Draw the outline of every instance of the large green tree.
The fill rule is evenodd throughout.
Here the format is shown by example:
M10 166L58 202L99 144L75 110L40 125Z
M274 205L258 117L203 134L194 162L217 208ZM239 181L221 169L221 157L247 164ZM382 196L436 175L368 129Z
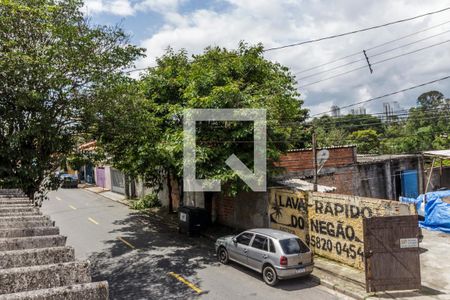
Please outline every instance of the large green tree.
M92 26L81 14L82 2L77 0L0 0L0 187L20 187L31 197L53 186L52 175L63 157L73 150L77 138L90 125L86 123L100 91L114 87L123 69L129 67L133 61L142 54L142 50L128 44L128 38L120 28Z
M139 104L147 116L136 116L131 118L136 121L135 127L141 128L143 122L150 120L159 127L156 135L151 134L147 140L139 138L138 130L130 146L137 150L122 155L132 161L154 161L150 168L138 170L151 179L155 171L155 162L172 178L181 179L183 167L183 111L190 108L261 108L267 110L268 137L267 154L269 161L275 161L280 154L302 139L301 123L306 119L307 111L301 107L303 102L299 97L294 80L287 68L263 58L263 48L259 46L248 46L241 43L236 51L214 47L208 48L201 54L189 57L184 50L177 52L170 49L161 57L157 59L156 66L149 69L139 84L145 97ZM228 188L229 193L245 189L244 185L224 162L233 153L251 169L253 165L253 125L248 122L198 122L197 127L197 178L211 178L220 179ZM106 150L116 148L122 143L120 137L110 140L100 132L100 138ZM126 119L125 115L114 114L120 124Z

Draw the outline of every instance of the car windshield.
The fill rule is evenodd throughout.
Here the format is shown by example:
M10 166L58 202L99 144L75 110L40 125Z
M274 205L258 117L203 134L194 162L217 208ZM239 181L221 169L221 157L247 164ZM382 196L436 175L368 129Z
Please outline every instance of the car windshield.
M290 238L288 239L280 240L280 244L282 249L285 254L293 254L304 253L309 252L309 248L305 245L305 243L298 238Z

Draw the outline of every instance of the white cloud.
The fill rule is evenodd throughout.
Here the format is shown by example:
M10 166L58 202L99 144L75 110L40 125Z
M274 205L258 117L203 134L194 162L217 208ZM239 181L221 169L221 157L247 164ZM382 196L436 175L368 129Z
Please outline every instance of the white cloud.
M145 11L149 10L157 12L162 13L174 12L178 10L179 6L183 1L184 0L144 0L134 5L137 10Z
M137 2L132 2L129 0L86 0L83 9L86 15L93 15L102 13L120 16L129 16L133 15L137 12L143 12L152 11L163 14L174 13L178 10L179 6L184 0L144 0Z
M132 15L134 14L134 9L131 5L127 0L116 0L111 3L111 7L110 9L113 14L125 16Z
M140 10L144 7L162 13L166 23L149 37L141 41L141 46L147 48L147 58L137 63L139 67L154 65L156 57L161 56L168 46L178 49L185 48L190 54L200 53L206 46L216 45L234 49L241 40L251 43L261 42L268 48L340 33L384 23L425 13L443 8L442 1L398 0L361 1L357 0L339 1L317 0L305 1L283 0L228 0L229 7L219 11L211 9L198 9L184 14L179 11L180 0L147 0L140 3ZM374 73L370 74L362 53L363 50L410 33L419 31L433 25L447 21L450 16L449 11L436 15L378 29L331 40L265 53L266 57L290 67L293 73L353 53L359 54L327 67L328 68L357 59L363 60L347 67L327 72L302 80L299 89L305 100L305 105L317 112L329 110L331 103L343 106L447 75L450 62L450 43L380 64L374 65ZM376 57L370 58L376 53L450 29L448 24L395 43L368 52L369 59L373 62L429 45L450 38L450 33ZM439 89L450 98L450 84L443 82L389 98L369 103L366 108L371 112L381 112L383 101L399 101L402 106L407 107L415 104L415 100L420 93L433 89ZM364 68L355 72L303 88L302 85L323 79L359 66ZM308 73L302 73L298 78L327 68L320 68Z
M115 0L111 1L107 0L87 0L84 5L83 9L86 15L93 15L101 13L106 13L121 16L129 16L134 14L135 10L131 4L128 0Z

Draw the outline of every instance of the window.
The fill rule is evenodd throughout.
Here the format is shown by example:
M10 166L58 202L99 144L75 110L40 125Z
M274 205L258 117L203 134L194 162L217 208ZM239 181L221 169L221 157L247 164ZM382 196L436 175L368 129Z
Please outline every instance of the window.
M280 240L280 244L282 249L285 254L293 254L304 253L309 252L309 248L304 244L304 242L297 238L290 238L288 239Z
M272 239L269 239L269 251L272 253L276 253L275 247L273 242Z
M256 235L252 243L252 247L258 249L266 251L268 250L268 241L266 237L260 235Z
M253 234L251 233L245 232L241 234L236 238L237 242L237 243L245 245L249 245L250 242L253 236Z

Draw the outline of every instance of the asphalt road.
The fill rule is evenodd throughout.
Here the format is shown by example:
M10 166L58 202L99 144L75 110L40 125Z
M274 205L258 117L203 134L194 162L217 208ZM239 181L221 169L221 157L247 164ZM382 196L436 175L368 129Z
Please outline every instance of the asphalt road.
M154 218L146 217L121 204L91 192L80 189L61 189L48 195L50 200L44 202L42 208L43 213L49 215L55 221L62 234L68 237L67 244L74 247L77 258L91 260L93 280L108 280L110 287L110 299L264 299L344 299L342 295L317 284L309 278L283 281L275 288L265 285L258 274L236 264L222 265L217 262L212 242L204 238L191 238L177 233L175 228Z

